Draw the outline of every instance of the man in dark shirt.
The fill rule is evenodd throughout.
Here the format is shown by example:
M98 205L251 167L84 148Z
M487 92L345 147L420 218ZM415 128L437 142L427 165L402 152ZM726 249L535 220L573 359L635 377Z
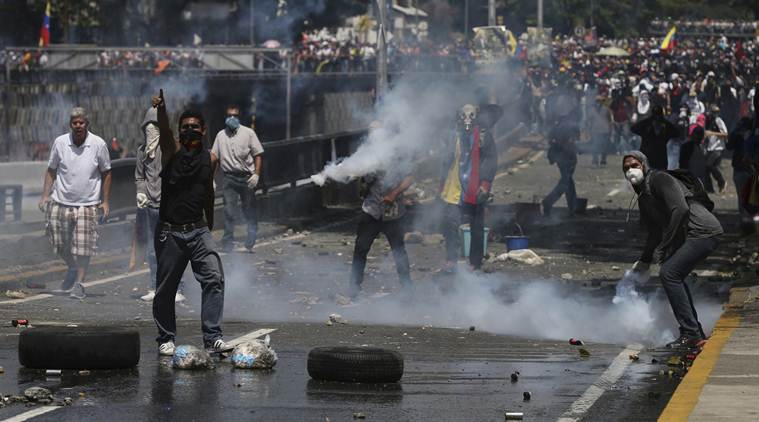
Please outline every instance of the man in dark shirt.
M175 307L175 295L185 268L189 262L196 278L202 285L202 306L201 317L204 344L207 350L215 352L227 351L231 349L222 339L221 323L224 298L224 278L222 264L212 237L214 192L213 175L218 163L217 157L203 148L202 139L206 131L204 119L200 113L188 110L179 117L179 140L175 139L170 127L162 89L158 97L153 97L152 104L156 107L160 137L159 143L161 151L162 170L160 174L162 195L159 214L160 218L155 234L155 246L157 261L157 286L153 306L153 313L158 329L159 355L173 355L176 332Z
M577 152L575 143L580 137L579 129L569 116L563 116L554 126L549 134L549 147L547 155L550 164L556 164L560 172L560 178L554 189L542 200L542 205L545 216L550 215L553 206L563 194L566 199L567 205L570 215L574 213L576 198L576 193L575 184L573 177L577 162Z
M652 169L666 170L668 166L667 149L667 142L671 139L677 138L679 133L675 125L665 119L664 115L663 108L659 106L653 106L651 116L638 122L631 127L631 131L642 138L640 150L649 158Z
M680 328L680 337L666 346L673 348L699 347L705 339L685 278L717 248L719 236L723 233L722 226L710 210L713 206L699 180L683 170L673 172L659 171L651 168L645 155L639 151L631 151L623 158L623 172L637 194L641 219L648 231L648 237L641 258L633 266L633 272L647 272L651 263L661 263L659 276ZM687 177L695 187L693 191L677 177L677 173Z

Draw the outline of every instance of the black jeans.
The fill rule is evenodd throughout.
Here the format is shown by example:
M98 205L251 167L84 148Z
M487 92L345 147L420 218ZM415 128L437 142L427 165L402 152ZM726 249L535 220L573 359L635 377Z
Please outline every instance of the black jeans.
M251 248L255 245L257 238L257 214L255 193L254 189L250 189L247 184L247 181L250 176L240 176L229 174L225 174L223 180L224 220L224 234L222 238L222 246L226 249L230 248L234 239L234 228L240 216L240 208L242 208L242 213L247 223L247 237L245 243L245 248Z
M565 166L559 165L560 179L554 189L543 199L543 203L546 208L550 209L561 196L565 195L568 208L570 212L574 211L576 195L575 183L573 179L573 175L575 170L575 166Z
M380 233L384 233L391 247L400 281L403 286L410 286L411 282L409 261L404 242L404 231L401 219L385 221L375 219L370 215L364 212L359 219L357 230L357 235L354 248L350 283L354 286L360 286L362 283L368 254L374 241Z
M484 221L486 204L473 204L463 203L460 205L461 215L463 222L470 225L470 248L469 259L470 265L476 269L481 267L484 254Z
M714 192L714 189L711 178L713 177L717 182L719 186L724 186L726 182L722 174L720 167L722 151L708 151L706 157L706 178L705 189L710 192Z
M163 230L159 227L155 233L155 248L157 260L157 284L156 293L153 303L153 314L159 333L157 341L161 343L174 340L176 335L175 296L184 271L189 262L196 278L201 285L202 291L201 320L204 343L209 344L222 337L221 322L223 314L224 294L224 276L221 260L215 249L215 245L208 227L202 227L186 232L179 232Z
M447 261L456 262L459 256L459 229L461 222L461 211L459 205L443 202L443 211L442 232L445 239L446 259Z
M685 280L695 267L709 256L717 247L719 242L717 237L696 239L688 238L679 249L661 265L659 276L677 321L680 327L680 334L692 338L701 338L705 336L697 315L691 294Z

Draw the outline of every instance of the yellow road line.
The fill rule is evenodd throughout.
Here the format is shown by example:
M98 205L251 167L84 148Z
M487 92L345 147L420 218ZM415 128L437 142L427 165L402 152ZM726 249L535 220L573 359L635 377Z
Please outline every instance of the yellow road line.
M734 330L740 323L740 317L734 314L724 313L714 327L712 335L690 369L677 388L674 394L658 419L659 422L672 422L687 421L690 415L698 402L701 392L720 356L722 350Z

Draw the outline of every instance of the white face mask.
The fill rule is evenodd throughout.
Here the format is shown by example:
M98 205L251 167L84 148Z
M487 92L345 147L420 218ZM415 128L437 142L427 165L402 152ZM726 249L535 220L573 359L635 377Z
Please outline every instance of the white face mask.
M643 182L644 176L642 169L636 168L630 168L625 174L626 179L633 185L636 186Z

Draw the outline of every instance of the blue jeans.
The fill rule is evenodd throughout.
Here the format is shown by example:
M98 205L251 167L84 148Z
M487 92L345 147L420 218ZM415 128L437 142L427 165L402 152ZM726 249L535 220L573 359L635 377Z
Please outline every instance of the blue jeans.
M234 228L236 223L239 218L241 210L247 224L247 237L245 243L245 248L251 248L255 245L257 238L257 219L256 200L254 190L249 188L247 184L247 180L249 176L241 176L225 174L223 181L224 219L224 234L222 238L222 247L226 249L230 248L234 239Z
M175 296L186 266L190 264L196 279L201 285L202 294L201 311L201 318L204 343L207 345L222 337L221 323L223 312L225 282L222 264L210 231L206 226L185 232L162 230L157 230L154 238L157 261L158 284L153 302L153 315L159 334L157 341L161 343L174 340L176 335Z
M575 166L565 166L559 165L560 175L560 179L555 187L543 200L543 204L545 208L550 209L561 196L565 195L567 206L570 212L570 213L574 212L576 195L575 183L573 179L573 175L575 170Z

